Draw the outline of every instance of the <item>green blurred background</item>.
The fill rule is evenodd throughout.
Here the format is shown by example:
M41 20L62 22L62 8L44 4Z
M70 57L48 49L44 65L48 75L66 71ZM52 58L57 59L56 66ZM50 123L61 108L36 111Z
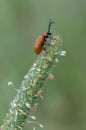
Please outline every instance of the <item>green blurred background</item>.
M12 81L17 89L19 86L24 76L33 63L37 57L33 51L33 44L37 36L42 32L47 30L48 22L51 17L54 20L56 24L52 26L51 32L54 34L58 33L62 35L64 41L63 50L67 50L67 55L63 58L64 57L59 58L59 63L54 70L53 73L55 77L53 81L48 81L44 88L44 96L45 100L41 101L39 106L36 112L34 112L34 116L36 116L38 122L44 125L43 129L50 130L86 130L86 57L86 0L28 0L0 0L0 124L2 124L2 120L4 119L5 115L8 111L10 102L16 94L15 89L7 85L9 81ZM32 125L26 124L24 130L32 130ZM37 130L42 129L36 125Z

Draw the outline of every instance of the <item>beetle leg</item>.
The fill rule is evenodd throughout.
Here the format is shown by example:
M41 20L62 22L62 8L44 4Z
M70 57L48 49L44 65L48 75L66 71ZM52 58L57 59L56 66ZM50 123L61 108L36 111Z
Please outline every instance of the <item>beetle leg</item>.
M47 51L44 46L44 44L42 44L42 51L43 49L46 53Z
M47 40L46 42L51 48L52 46Z
M47 54L47 49L46 51L45 47L42 47L42 48Z
M52 47L52 46L45 38L45 43Z
M54 38L50 35L47 36L51 39L52 39Z

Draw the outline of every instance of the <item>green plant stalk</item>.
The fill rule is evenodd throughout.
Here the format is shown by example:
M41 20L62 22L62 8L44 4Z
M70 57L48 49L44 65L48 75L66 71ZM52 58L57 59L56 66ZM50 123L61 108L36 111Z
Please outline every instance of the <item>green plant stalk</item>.
M1 130L21 130L23 127L25 123L25 122L29 115L31 111L32 110L36 107L37 103L37 98L42 95L41 94L43 85L46 81L51 73L53 66L55 66L57 59L57 58L60 54L61 50L60 50L61 48L62 40L60 36L58 34L57 36L53 36L51 40L51 38L46 39L49 44L45 44L44 46L46 50L46 52L44 51L42 51L31 68L28 72L24 77L24 79L21 84L20 87L17 92L17 95L16 95L11 103L9 111L6 115L6 119L5 117L3 124L0 129Z

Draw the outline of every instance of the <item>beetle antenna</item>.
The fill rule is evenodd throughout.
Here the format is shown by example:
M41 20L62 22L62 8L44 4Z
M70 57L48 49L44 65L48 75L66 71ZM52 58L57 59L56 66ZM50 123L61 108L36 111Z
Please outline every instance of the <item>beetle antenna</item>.
M48 29L48 33L47 31L48 35L51 35L50 31L51 25L52 23L56 24L54 23L56 22L52 21L52 19L49 20Z

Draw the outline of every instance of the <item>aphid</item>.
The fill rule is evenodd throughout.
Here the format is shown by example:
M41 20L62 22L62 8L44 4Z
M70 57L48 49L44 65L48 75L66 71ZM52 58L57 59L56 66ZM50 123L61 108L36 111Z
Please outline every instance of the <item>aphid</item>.
M43 48L45 51L45 47L44 49L43 47L46 42L45 43L46 39L47 38L51 35L50 28L52 23L56 23L54 21L53 22L51 18L49 21L48 28L48 32L44 32L39 35L36 40L33 47L34 51L37 55L41 53L39 52L41 52Z

